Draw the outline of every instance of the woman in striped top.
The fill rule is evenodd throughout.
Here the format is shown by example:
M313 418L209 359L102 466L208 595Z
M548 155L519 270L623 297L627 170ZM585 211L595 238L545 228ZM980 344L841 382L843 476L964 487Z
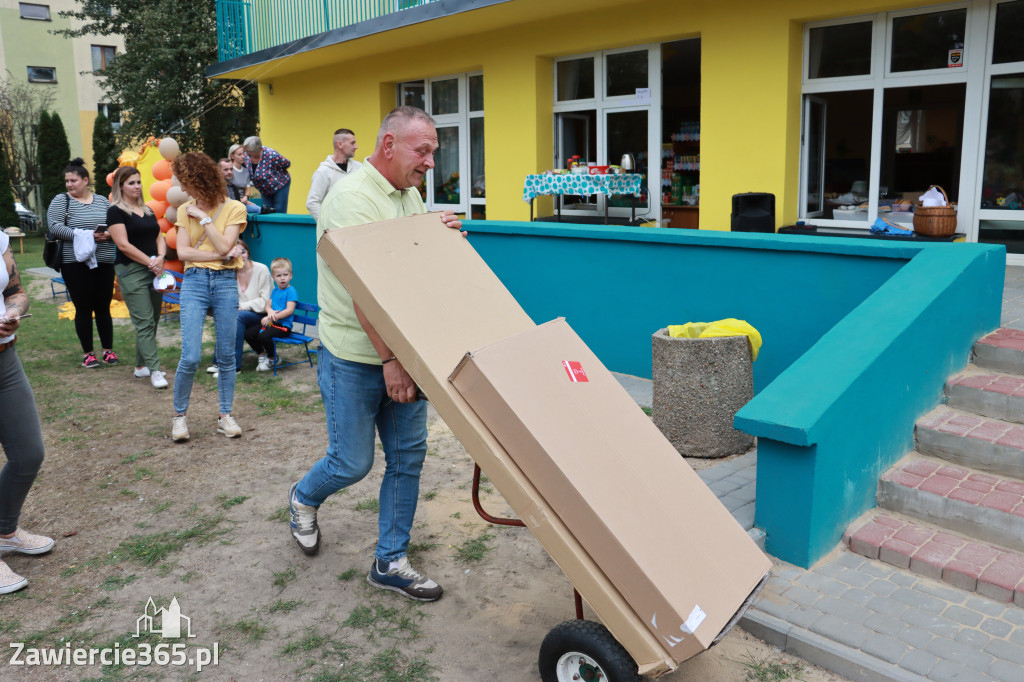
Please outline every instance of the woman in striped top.
M109 365L118 364L118 358L113 349L113 327L110 311L115 273L114 266L117 250L105 225L109 203L106 197L92 193L89 187L89 175L80 157L71 161L64 171L66 192L54 197L47 211L48 233L50 238L59 240L61 256L61 272L75 309L75 327L84 355L81 366L88 368L100 367L100 363L94 351L92 327L94 318L102 349L102 362ZM89 239L91 234L95 260L86 256L81 263L76 256L76 250L81 254ZM76 234L78 234L78 248L76 249Z

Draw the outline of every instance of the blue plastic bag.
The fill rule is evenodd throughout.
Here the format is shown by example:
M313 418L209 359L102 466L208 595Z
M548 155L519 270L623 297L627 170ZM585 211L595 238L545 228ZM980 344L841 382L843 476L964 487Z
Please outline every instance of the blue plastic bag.
M913 235L913 231L902 228L894 223L880 217L875 220L870 229L872 233L881 234L907 236Z

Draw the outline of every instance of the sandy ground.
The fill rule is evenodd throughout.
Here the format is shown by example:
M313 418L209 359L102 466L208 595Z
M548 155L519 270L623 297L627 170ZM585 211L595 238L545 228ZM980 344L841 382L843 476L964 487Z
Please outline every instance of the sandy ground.
M380 462L365 481L330 499L321 509L322 548L316 557L303 556L291 539L286 518L287 490L324 451L326 439L313 370L299 366L284 370L280 379L255 374L247 363L234 411L244 436L233 441L216 434L216 387L209 375L198 376L189 417L193 438L183 445L170 442L171 394L132 378L130 366L56 373L36 387L37 394L48 390L44 430L48 457L23 512L22 526L57 538L57 548L47 556L6 556L11 567L31 581L27 590L0 598L0 635L10 642L30 642L29 646L103 646L119 638L121 648L140 645L132 636L149 598L160 608L176 598L192 629L191 648L218 646L219 664L207 667L196 679L233 680L538 680L537 651L547 631L574 616L571 584L525 528L492 527L477 516L471 502L472 461L444 423L432 413L428 454L413 539L414 563L446 588L441 601L422 605L369 587L365 580L376 538L376 513L372 507L382 471ZM719 644L661 680L748 680L748 664L800 663L736 628ZM148 676L160 679L193 679L190 666L104 669L98 667L48 666L32 669L30 678L44 680ZM302 412L259 405L262 386L287 385ZM486 482L482 490L483 507L496 516L512 514L497 491ZM805 664L796 678L816 682L843 678ZM8 651L0 661L0 679L13 679L28 671L11 668ZM469 542L486 547L478 561L459 558ZM19 344L23 358L33 357L28 332ZM174 345L174 327L168 326L164 342ZM72 349L58 362L74 362Z

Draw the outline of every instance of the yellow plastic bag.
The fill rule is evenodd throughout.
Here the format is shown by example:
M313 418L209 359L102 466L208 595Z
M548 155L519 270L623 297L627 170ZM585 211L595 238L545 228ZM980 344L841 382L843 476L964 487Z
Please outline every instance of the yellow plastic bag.
M669 325L667 329L670 337L677 338L706 338L719 337L746 336L750 345L752 361L756 360L762 343L761 335L753 326L744 321L733 318L727 318L719 321L709 323L693 322L682 325Z

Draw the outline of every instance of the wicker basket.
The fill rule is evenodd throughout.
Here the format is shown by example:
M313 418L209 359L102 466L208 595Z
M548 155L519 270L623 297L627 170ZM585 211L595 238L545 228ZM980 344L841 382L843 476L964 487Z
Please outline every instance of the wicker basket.
M916 204L913 219L914 232L923 236L932 237L944 237L952 235L956 232L957 222L956 208L948 203L948 197L944 189L936 185L931 186L937 188L942 194L947 203L947 206L931 207L926 207Z

